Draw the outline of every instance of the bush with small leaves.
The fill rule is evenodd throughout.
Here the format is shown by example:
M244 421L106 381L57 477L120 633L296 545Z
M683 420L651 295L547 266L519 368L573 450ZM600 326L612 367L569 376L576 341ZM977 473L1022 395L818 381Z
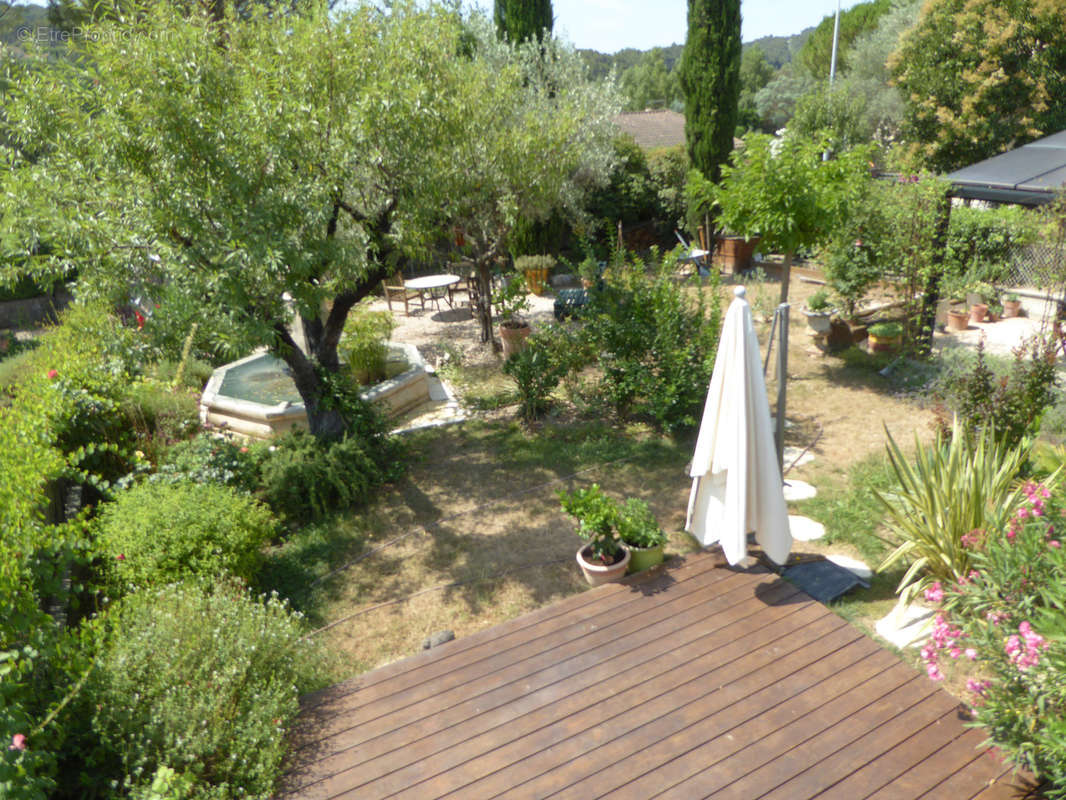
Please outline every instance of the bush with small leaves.
M287 728L297 714L299 694L318 687L317 651L307 638L301 618L274 596L257 600L235 585L222 583L212 590L177 584L131 594L94 622L86 636L95 665L77 703L91 723L93 737L85 742L93 768L85 773L98 795L152 797L150 787L184 798L226 799L270 796L280 772Z
M278 531L271 511L249 495L219 484L203 483L143 483L119 494L115 501L104 506L100 514L96 550L103 560L111 584L121 592L131 586L150 587L186 578L212 579L227 574L252 583L261 562L261 549Z

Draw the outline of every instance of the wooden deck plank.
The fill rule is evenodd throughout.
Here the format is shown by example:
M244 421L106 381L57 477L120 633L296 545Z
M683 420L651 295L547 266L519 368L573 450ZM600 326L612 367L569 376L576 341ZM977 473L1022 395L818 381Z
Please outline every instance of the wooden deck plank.
M766 571L741 572L722 568L718 556L697 555L642 583L591 590L477 634L390 665L306 699L295 735L297 749L280 798L297 800L531 797L645 799L652 797L772 800L949 797L953 800L1022 798L1003 764L973 748L983 737L962 727L951 698L831 612Z
M679 673L672 680L701 665L688 662L710 656L723 659L722 636L739 638L739 647L752 648L785 638L791 630L821 618L805 605L779 606L767 614L761 602L749 596L722 610L711 601L694 610L691 618L681 615L653 631L655 637L633 647L618 657L600 662L576 675L561 688L556 681L535 689L533 683L524 681L516 689L522 694L493 706L486 698L479 698L477 709L456 708L456 722L441 730L399 731L405 736L404 754L400 760L388 749L376 759L361 761L343 752L332 763L346 771L359 769L359 784L372 793L398 790L457 765L469 757L469 751L495 750L510 742L617 694L619 685L650 693L656 690L658 676L671 671ZM782 598L794 597L799 593L781 583L779 588ZM329 765L319 763L315 769L329 771Z
M483 660L476 682L470 682L466 671L451 672L435 683L436 691L428 697L419 692L415 701L402 693L397 694L397 709L360 724L352 725L345 714L326 725L317 735L328 737L326 746L319 746L313 754L316 761L359 746L367 758L392 750L397 738L409 737L410 726L418 726L421 734L444 729L469 715L470 707L493 708L544 686L559 682L613 658L623 657L629 650L644 647L657 636L676 631L705 616L707 604L724 608L751 592L750 584L734 575L685 592L679 592L670 600L603 624L593 622L581 623L585 635L577 636L570 626L565 626L557 638L547 635L539 638L535 651L524 659L522 651L512 651L497 658Z
M462 693L468 685L467 677L470 670L476 670L483 680L499 674L521 661L531 662L539 658L552 660L553 652L563 647L582 649L593 639L611 637L618 627L630 625L635 617L648 620L671 612L660 605L643 602L645 592L656 590L654 585L629 587L626 591L602 592L598 589L586 593L600 595L595 602L581 604L571 613L553 616L530 628L522 628L520 641L500 641L495 648L490 641L482 648L443 652L423 670L387 682L377 682L365 690L349 693L330 706L328 719L312 721L313 736L323 740L346 730L358 731L356 740L348 742L350 746L378 734L383 719L393 726L401 719L415 719L433 712L447 699L442 694L450 688ZM697 572L672 584L668 604L682 604L690 593L712 594L728 586L744 586L743 575L721 569L714 569L706 573ZM306 745L313 744L317 738L304 737Z
M632 594L634 588L655 591L690 580L723 577L730 572L721 557L713 554L702 554L696 557L677 559L678 563L652 577L631 576L625 583L610 584L567 597L564 602L554 603L497 625L443 645L444 650L425 651L394 662L302 698L302 711L308 711L327 703L339 708L336 704L348 698L355 700L358 706L411 684L410 674L417 672L419 681L431 680L437 675L455 668L456 664L471 665L480 655L496 653L503 649L524 644L538 627L564 616L575 617L583 613L594 615L618 600L614 595Z
M643 727L633 738L633 749L622 762L588 770L582 780L568 787L560 797L587 798L593 785L613 790L621 789L616 796L651 796L733 753L740 743L767 735L796 717L811 711L827 699L831 684L841 685L835 676L856 664L866 679L887 669L892 663L869 639L859 638L831 653L823 656L802 670L786 674L773 684L751 686L742 677L729 686L740 684L751 696L736 698L744 702L699 703L687 706L664 721L657 720ZM729 700L728 692L723 692L720 700Z

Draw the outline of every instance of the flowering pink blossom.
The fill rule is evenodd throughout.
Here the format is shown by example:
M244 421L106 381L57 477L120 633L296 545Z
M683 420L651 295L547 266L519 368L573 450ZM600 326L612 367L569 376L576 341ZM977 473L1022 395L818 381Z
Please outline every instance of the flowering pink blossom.
M964 547L975 547L979 544L982 533L981 529L974 529L968 533L962 535L959 540Z
M936 663L927 665L927 674L929 678L934 681L942 681L945 677Z
M55 369L50 369L47 374L48 379L54 379L58 377L58 371Z
M1039 663L1039 652L1048 648L1045 638L1033 631L1029 621L1023 621L1019 626L1020 635L1011 635L1004 644L1004 649L1012 663L1021 671L1025 671Z
M1060 542L1056 540L1048 540L1048 546L1053 549L1059 549L1061 546Z
M23 751L27 749L26 740L26 735L19 733L12 736L12 741L8 748L9 750L16 751Z
M986 612L986 620L994 625L998 625L1007 619L1009 615L1005 612L995 611L990 610Z
M944 595L941 584L938 580L925 589L924 596L927 601L933 603L938 603L942 602Z
M984 696L985 693L990 684L990 681L980 680L971 678L967 680L967 690L977 695Z
M975 648L966 648L964 652L965 655L968 660L972 661L976 660L978 654Z
M248 447L246 446L241 446L239 452L243 453L247 453L248 451Z
M124 561L125 557L124 553L120 553L116 556L116 560L120 561Z

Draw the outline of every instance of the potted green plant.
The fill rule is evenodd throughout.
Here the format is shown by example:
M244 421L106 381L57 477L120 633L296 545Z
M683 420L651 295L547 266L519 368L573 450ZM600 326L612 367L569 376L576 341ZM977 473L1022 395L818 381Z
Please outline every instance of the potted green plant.
M1016 293L1010 292L1005 295L1002 302L1003 308L1003 318L1012 318L1020 316L1021 310L1021 302L1020 297Z
M967 291L967 285L962 278L954 277L945 279L942 286L944 294L948 301L946 328L952 331L963 331L967 329L970 321L970 313L965 307Z
M901 324L897 322L881 322L870 326L868 330L868 339L871 352L893 352L901 347L903 329Z
M386 375L386 366L389 340L396 324L391 314L386 311L371 311L364 305L350 313L344 327L344 336L338 349L347 362L356 380L363 385L369 385L384 379Z
M558 492L563 510L578 522L578 535L589 542L579 549L576 556L577 562L589 584L595 586L621 579L625 574L631 558L630 550L623 544L619 527L619 510L616 502L605 495L596 483L590 487L569 492Z
M1000 320L1004 313L1004 307L999 301L995 301L988 304L987 319L988 322L996 322Z
M980 282L975 285L973 292L976 295L970 305L970 321L976 323L984 322L987 315L990 304L998 301L998 293L993 286L984 282Z
M831 327L831 318L835 310L831 304L828 290L822 287L809 297L803 312L811 329L820 334L827 333Z
M644 570L662 563L664 558L663 549L668 539L666 533L662 530L647 503L635 498L630 498L619 510L618 530L622 541L630 551L631 555L628 570L630 574Z
M555 265L555 259L548 255L526 255L515 258L515 269L524 276L529 291L538 296L543 295L548 275Z
M503 354L505 359L522 350L531 331L529 323L521 317L521 313L528 310L529 306L524 277L522 273L512 273L504 280L502 290L496 293L494 299L500 319L500 335L503 345Z

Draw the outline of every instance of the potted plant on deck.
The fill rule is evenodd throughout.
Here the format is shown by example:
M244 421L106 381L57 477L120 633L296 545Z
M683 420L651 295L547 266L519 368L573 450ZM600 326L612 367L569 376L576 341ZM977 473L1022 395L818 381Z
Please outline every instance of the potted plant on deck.
M631 554L628 570L629 574L639 572L662 563L664 559L664 546L669 538L659 525L647 503L635 498L630 498L619 510L618 528L621 539Z
M630 550L623 544L618 524L619 516L617 503L605 495L596 483L590 487L569 492L560 492L559 496L563 510L578 521L578 535L589 541L577 551L577 562L589 584L595 586L621 579L625 574L631 558Z
M529 306L524 277L521 273L513 273L505 280L502 290L497 293L494 301L501 319L499 331L503 347L503 354L505 359L524 348L526 340L532 331L528 322L520 316L522 312L528 310Z

